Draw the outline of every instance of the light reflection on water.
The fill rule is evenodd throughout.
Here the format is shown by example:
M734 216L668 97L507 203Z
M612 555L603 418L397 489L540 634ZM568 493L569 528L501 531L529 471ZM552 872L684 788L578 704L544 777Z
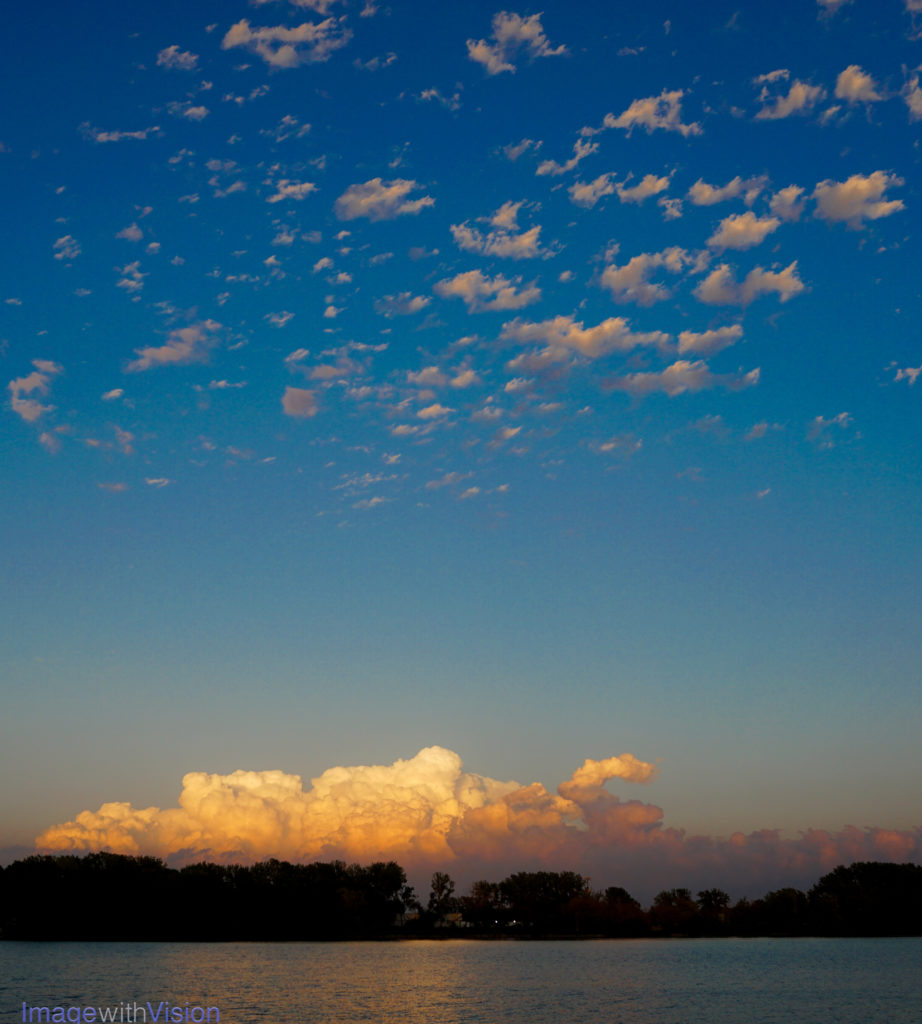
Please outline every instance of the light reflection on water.
M721 939L715 940L616 940L579 942L421 941L397 943L184 944L162 943L0 943L0 1021L20 1023L22 1001L32 1006L113 1005L123 1001L219 1006L222 1024L263 1024L268 1021L304 1024L632 1024L921 1024L920 974L922 939Z

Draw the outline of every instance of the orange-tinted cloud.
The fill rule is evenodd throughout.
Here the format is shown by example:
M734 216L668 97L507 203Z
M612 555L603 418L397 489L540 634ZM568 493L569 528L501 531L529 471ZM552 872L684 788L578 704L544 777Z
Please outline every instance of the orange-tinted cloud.
M465 772L459 755L440 747L427 747L412 758L387 765L329 768L305 789L300 777L279 771L238 771L225 775L196 772L185 775L178 807L136 809L127 803L109 803L46 830L35 842L41 851L106 849L123 853L158 855L179 864L201 859L251 861L273 856L296 861L396 859L410 871L451 870L461 882L539 868L577 870L591 877L594 885L624 884L643 897L663 887L719 885L733 892L758 895L783 885L806 885L840 863L858 860L922 860L922 828L908 831L847 827L837 833L811 829L796 839L783 839L776 830L764 830L723 839L695 836L664 826L662 808L636 800L622 800L604 787L612 778L640 784L654 778L655 767L627 753L599 761L589 759L552 793L539 782L524 786Z

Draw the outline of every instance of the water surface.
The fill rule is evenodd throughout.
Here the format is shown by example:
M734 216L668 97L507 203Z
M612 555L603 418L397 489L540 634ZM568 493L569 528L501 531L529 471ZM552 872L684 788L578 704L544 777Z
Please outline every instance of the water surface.
M874 939L748 939L549 941L424 941L373 943L0 943L0 1021L21 1022L23 1001L30 1006L110 1006L168 1002L173 1006L218 1006L222 1024L260 1024L267 1021L306 1024L599 1024L922 1024L922 938Z

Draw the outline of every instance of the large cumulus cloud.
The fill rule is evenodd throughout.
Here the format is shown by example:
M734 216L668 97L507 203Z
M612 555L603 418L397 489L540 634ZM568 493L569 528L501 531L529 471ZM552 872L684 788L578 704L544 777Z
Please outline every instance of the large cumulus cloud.
M461 883L524 869L577 870L591 877L594 885L623 884L644 897L663 887L720 885L736 894L757 895L784 885L807 885L837 864L857 860L922 860L922 828L903 831L848 826L836 834L812 829L791 840L772 829L720 838L693 836L664 825L662 809L652 804L619 797L605 787L612 780L644 784L655 776L655 767L627 753L602 760L589 759L552 793L543 785L496 780L465 771L460 756L436 745L390 765L334 767L324 771L306 790L300 777L280 771L238 771L225 775L194 772L185 775L178 807L137 809L126 803L108 803L46 830L35 842L39 850L60 852L105 849L128 854L151 854L182 864L200 859L250 861L272 856L295 861L396 859L411 871L450 870Z

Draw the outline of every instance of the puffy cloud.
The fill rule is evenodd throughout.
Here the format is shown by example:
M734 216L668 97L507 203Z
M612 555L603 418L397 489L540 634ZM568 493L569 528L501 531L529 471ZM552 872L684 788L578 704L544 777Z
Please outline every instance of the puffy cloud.
M573 155L570 159L563 163L548 159L539 164L535 173L540 176L560 176L575 168L581 160L598 150L598 143L588 142L578 138L573 147Z
M485 233L464 223L450 226L455 243L463 250L504 258L519 259L534 258L545 254L546 250L542 249L539 238L541 227L537 225L525 231L517 233L513 230L500 228Z
M852 0L817 0L817 4L822 8L822 12L829 15L833 15L838 12L841 8L852 2Z
M922 88L920 88L920 81L918 75L912 75L907 82L902 91L902 95L909 110L910 120L914 121L922 119Z
M206 361L210 350L216 342L216 334L222 325L210 319L182 328L173 329L169 334L167 342L161 346L152 346L135 349L138 358L130 362L125 369L129 372L139 372L160 366L193 364Z
M448 377L438 366L428 366L419 371L409 371L407 374L407 381L411 384L423 387L438 387L445 386L448 382Z
M397 295L386 295L375 301L375 311L379 314L389 318L398 315L409 315L421 311L432 301L428 296L414 296L409 292L404 292Z
M85 137L97 143L119 142L126 139L139 140L145 140L149 134L159 132L159 126L154 126L145 129L133 131L108 131L94 128L88 123L83 123L80 127L81 132Z
M726 264L720 264L696 288L694 294L702 302L714 305L747 305L762 295L776 293L782 303L804 291L806 287L797 275L797 261L793 261L789 266L780 271L767 271L760 267L754 268L740 284L736 282L732 269Z
M767 85L763 85L759 98L763 105L761 109L755 114L756 119L767 120L783 119L795 114L806 114L825 96L825 91L822 87L810 85L799 80L795 80L791 85L786 95L779 95L771 97Z
M747 205L751 205L766 184L764 176L745 180L737 176L723 186L712 186L699 178L690 188L688 192L688 199L696 206L711 206L734 198L743 197Z
M551 349L575 351L588 358L598 358L615 351L627 352L641 346L664 346L669 340L669 335L659 331L640 333L631 332L628 319L620 317L609 318L592 327L585 328L582 321L577 321L571 316L559 316L539 322L524 321L519 319L503 324L501 340L523 343L543 342ZM553 350L550 354L553 360Z
M563 45L553 48L544 33L539 14L532 15L524 19L516 13L501 11L494 15L492 22L492 41L467 39L468 59L482 64L489 75L495 75L504 72L515 72L513 61L520 51L524 50L529 58L557 56L568 54L567 48Z
M418 418L426 420L434 419L443 417L455 411L454 409L444 406L439 403L434 403L419 410L416 414Z
M283 410L286 415L296 418L311 418L317 414L318 408L316 393L311 390L287 386L283 394L282 401Z
M742 376L713 374L702 360L691 361L679 360L659 372L639 372L611 378L604 383L607 389L624 391L635 396L644 396L654 392L662 392L671 397L688 392L695 392L721 386L736 390L755 385L759 381L760 370L756 369Z
M65 260L69 261L74 259L81 254L81 248L79 242L72 236L68 234L57 239L53 245L54 255L55 259L61 261Z
M751 248L761 243L767 235L777 230L781 222L778 218L772 217L758 218L751 210L742 214L728 216L721 221L716 231L707 241L708 246L721 250L729 249L744 250Z
M451 279L444 279L436 283L433 290L443 298L457 297L462 299L470 312L477 312L519 309L541 299L540 289L533 284L525 285L521 291L516 291L516 287L522 283L520 277L510 280L499 274L491 279L478 270L460 273Z
M35 396L46 396L49 392L51 379L64 371L62 366L50 360L37 359L31 364L36 368L25 377L17 378L10 381L7 386L10 396L11 408L26 422L33 423L49 412L54 410L54 406L44 404Z
M685 137L701 134L702 129L699 123L684 124L681 120L681 101L684 94L684 90L664 91L657 97L653 96L634 100L626 110L617 117L610 113L605 116L603 123L604 128L622 128L630 134L635 127L643 127L649 134L658 129L678 132Z
M273 67L290 68L306 63L322 62L328 59L331 53L345 45L351 37L349 30L342 28L336 18L328 18L318 23L306 23L290 28L284 26L252 28L246 18L231 26L222 40L222 49L228 49L242 46L261 57Z
M664 285L650 281L650 276L657 268L664 268L672 273L680 273L683 268L691 259L690 255L684 250L678 247L672 247L659 253L641 254L632 258L627 264L622 266L612 265L606 267L601 276L600 281L603 286L610 289L616 302L621 303L632 302L642 306L651 306L656 302L670 298L671 292Z
M197 67L198 56L190 52L180 50L179 46L174 44L159 51L157 55L157 65L168 69L192 71Z
M511 161L515 161L529 149L537 149L541 146L541 141L536 141L529 138L524 138L519 143L509 144L503 147L503 152L507 159Z
M868 103L881 101L883 98L877 90L877 86L872 76L864 72L859 65L854 64L849 66L838 75L835 91L835 96L840 99L845 99L851 104L859 102Z
M639 203L652 196L660 194L668 189L671 181L669 176L659 177L653 174L647 174L637 185L630 187L618 183L615 187L621 203Z
M743 329L739 323L730 326L714 329L699 333L688 331L682 331L678 338L678 350L681 355L691 354L708 357L736 343L742 337Z
M586 762L552 793L539 782L524 785L467 772L458 754L440 747L428 747L411 758L388 764L328 768L305 789L301 777L278 770L186 774L177 807L139 809L126 802L105 803L96 811L81 811L73 820L48 828L35 842L42 851L106 850L170 858L174 864L200 860L253 861L272 856L304 862L337 858L364 861L395 859L412 871L449 870L461 884L514 870L569 869L591 876L595 885L621 883L644 899L680 878L695 890L719 884L733 893L753 896L784 885L807 885L840 863L858 860L916 860L922 858L922 829L902 831L848 826L838 833L810 829L793 839L783 839L777 831L763 830L716 840L665 826L660 806L617 796L605 787L612 780L628 785L652 781L655 767L628 754Z
M312 192L316 191L317 186L310 182L300 182L287 179L280 179L274 186L276 191L271 195L267 197L267 203L274 204L286 200L301 201Z
M472 369L468 368L459 371L449 382L451 387L458 389L463 389L480 384L480 376Z
M420 198L411 200L407 198L408 194L421 186L413 180L397 179L387 182L378 177L364 183L351 185L345 191L335 202L336 216L341 220L350 220L365 217L373 221L390 220L402 215L417 214L423 209L434 205L435 201L432 197L427 195Z
M795 221L799 219L806 204L801 200L804 190L801 186L790 185L774 194L770 201L770 211L777 217L785 221Z
M854 174L842 183L826 180L817 184L813 194L817 204L814 216L833 222L846 222L853 228L859 228L863 221L880 219L904 209L904 203L900 200L889 200L884 197L886 188L903 186L903 179L883 171L876 171L869 175Z
M594 207L600 199L615 192L617 186L612 174L606 173L589 182L575 182L568 190L572 203L589 208Z
M133 223L117 232L115 237L119 239L134 241L138 241L143 238L143 231L138 227L137 223Z

